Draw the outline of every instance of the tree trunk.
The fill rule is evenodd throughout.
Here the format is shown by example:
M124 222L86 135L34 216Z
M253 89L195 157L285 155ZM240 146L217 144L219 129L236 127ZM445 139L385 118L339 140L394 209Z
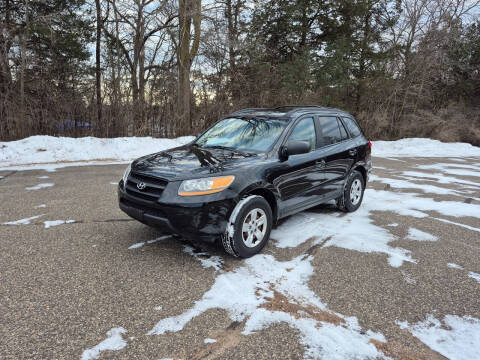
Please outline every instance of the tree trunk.
M178 72L178 89L177 98L176 121L176 136L187 134L191 133L192 127L190 112L191 98L190 77L191 65L197 53L200 39L201 9L201 0L179 0L179 36L177 48ZM191 36L191 29L192 21L194 28L193 42L190 46Z
M20 113L19 122L20 122L17 126L17 136L21 133L22 138L24 136L23 132L27 133L26 132L29 127L25 122L26 118L25 89L25 83L26 61L26 52L27 40L29 28L29 4L28 0L25 0L25 27L24 31L22 35L21 50L21 62L20 85Z
M96 71L96 97L97 119L97 126L99 129L101 136L103 136L102 111L101 85L101 42L102 22L101 9L100 4L100 0L95 0L96 8Z

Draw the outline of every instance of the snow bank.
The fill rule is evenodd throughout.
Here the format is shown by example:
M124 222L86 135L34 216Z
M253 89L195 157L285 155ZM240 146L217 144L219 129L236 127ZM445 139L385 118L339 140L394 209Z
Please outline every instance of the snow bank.
M0 168L15 165L68 162L107 160L111 162L128 161L144 155L175 147L192 141L194 137L190 136L173 139L145 137L99 138L91 137L76 138L44 136L33 136L21 140L9 142L0 142ZM373 156L382 157L451 157L480 156L480 147L475 147L466 143L443 143L437 140L422 138L408 138L395 141L375 141L373 145Z
M88 137L78 138L43 136L33 136L21 140L9 142L0 142L0 167L5 167L11 165L73 161L112 160L120 161L131 160L141 156L174 147L179 146L192 141L195 137L182 137L174 139L144 137L102 138Z
M395 141L373 141L372 155L378 157L455 157L476 156L480 156L480 148L467 143L446 143L436 140L425 138L407 138Z

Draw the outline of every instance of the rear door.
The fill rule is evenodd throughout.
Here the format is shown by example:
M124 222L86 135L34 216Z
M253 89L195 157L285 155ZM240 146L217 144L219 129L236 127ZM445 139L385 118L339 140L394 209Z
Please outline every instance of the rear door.
M323 115L317 117L317 126L320 130L319 149L325 162L325 166L323 171L324 175L324 180L320 192L324 198L331 198L339 195L343 189L343 183L348 172L354 161L351 149L354 145L341 120L336 116L327 116Z
M317 131L314 116L306 116L298 120L284 144L294 140L306 141L310 143L310 152L305 154L292 155L283 163L281 172L277 173L273 182L279 193L281 198L281 208L282 216L288 213L294 212L311 204L319 201L320 195L318 191L324 181L322 155L317 148Z

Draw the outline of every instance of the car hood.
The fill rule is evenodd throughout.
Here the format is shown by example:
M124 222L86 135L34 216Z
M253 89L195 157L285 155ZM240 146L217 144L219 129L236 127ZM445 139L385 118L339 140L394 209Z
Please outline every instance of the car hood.
M241 163L250 162L254 159L260 159L259 155L255 153L249 153L232 150L211 148L203 148L196 145L187 144L179 147L145 156L134 161L132 165L132 170L146 174L165 178L171 180L180 180L231 171L237 168Z

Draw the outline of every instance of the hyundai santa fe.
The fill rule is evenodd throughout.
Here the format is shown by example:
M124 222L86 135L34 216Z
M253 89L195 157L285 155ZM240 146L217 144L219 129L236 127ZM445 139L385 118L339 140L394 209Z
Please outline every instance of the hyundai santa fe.
M371 168L371 142L366 139L353 116L341 110L316 106L284 106L275 108L254 108L237 111L220 120L188 144L142 157L134 161L128 166L118 187L119 208L133 218L147 225L156 227L189 240L213 242L217 240L230 255L242 257L249 257L259 252L268 241L272 227L278 220L334 199L340 211L353 212L360 206Z

